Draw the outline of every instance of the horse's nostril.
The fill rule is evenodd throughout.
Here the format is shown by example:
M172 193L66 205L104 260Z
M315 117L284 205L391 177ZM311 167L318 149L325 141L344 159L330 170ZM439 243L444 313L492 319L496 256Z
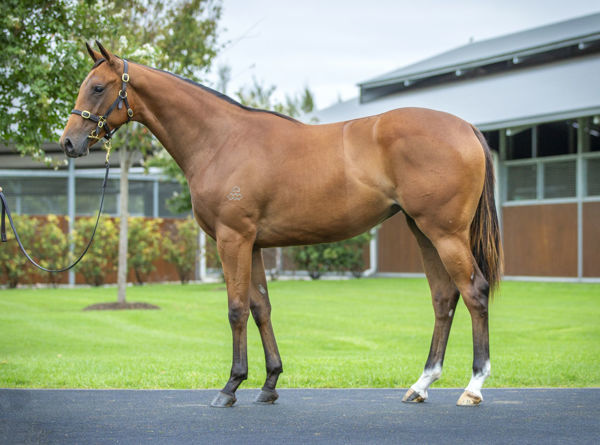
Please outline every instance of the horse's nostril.
M73 152L73 145L70 139L67 137L66 139L65 137L63 148L64 146L65 151L71 152L72 150Z

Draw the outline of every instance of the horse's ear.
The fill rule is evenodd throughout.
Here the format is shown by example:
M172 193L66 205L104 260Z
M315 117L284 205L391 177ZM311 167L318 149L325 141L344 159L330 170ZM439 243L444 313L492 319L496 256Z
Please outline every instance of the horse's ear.
M86 41L85 43L87 51L94 62L95 62L99 59L102 58L102 55L96 51L92 49L90 45Z
M111 53L103 47L101 43L97 40L96 39L96 44L100 50L100 51L102 55L108 63L112 65L115 59Z

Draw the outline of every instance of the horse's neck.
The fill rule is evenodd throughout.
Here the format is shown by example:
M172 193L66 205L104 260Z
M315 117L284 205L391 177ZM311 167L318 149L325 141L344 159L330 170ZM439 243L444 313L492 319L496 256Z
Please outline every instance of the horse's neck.
M135 69L139 77L135 78L136 72L131 72L132 88L135 84L136 101L135 106L136 118L153 133L186 174L191 170L196 170L211 158L214 151L220 148L236 126L231 125L232 114L237 114L233 106L201 88L167 73L136 65Z

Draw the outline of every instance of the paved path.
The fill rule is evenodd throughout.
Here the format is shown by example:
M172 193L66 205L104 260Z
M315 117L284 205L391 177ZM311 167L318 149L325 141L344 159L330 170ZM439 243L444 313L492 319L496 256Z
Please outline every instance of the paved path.
M216 390L0 390L0 444L214 444L227 443L250 444L355 444L444 443L553 444L564 443L585 444L600 443L600 389L484 389L484 405L473 408L456 407L455 403L462 391L458 389L432 389L427 404L409 405L401 403L403 389L281 389L279 402L272 406L253 405L252 400L259 390L239 390L236 407L228 409L209 408Z

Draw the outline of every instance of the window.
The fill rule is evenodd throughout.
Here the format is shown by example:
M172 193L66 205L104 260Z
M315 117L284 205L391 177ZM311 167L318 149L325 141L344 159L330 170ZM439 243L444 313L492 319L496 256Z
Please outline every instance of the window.
M578 154L579 146L586 152L590 152L595 143L600 145L600 127L597 132L591 118L557 121L540 124L527 129L508 129L506 135L505 157L506 165L506 201L558 199L571 199L577 197L578 162L584 162L583 167L587 169L587 186L589 191L596 190L597 165L591 161L597 157L591 153ZM579 137L583 138L580 142Z
M67 212L67 178L31 177L14 177L12 178L2 178L5 191L9 198L9 203L16 214L26 214L39 215L52 213L65 215Z
M544 172L543 198L545 199L569 197L576 197L576 160L571 161L549 162L543 164Z
M98 213L100 199L102 188L103 178L76 178L75 187L75 212L77 216L94 216ZM119 180L113 179L109 179L107 183L103 208L103 213L109 215L115 215L119 212L118 205Z
M587 195L588 196L600 196L600 158L586 159Z
M159 217L184 217L188 215L188 212L177 214L173 213L167 204L167 200L168 200L176 194L181 192L181 187L178 183L170 182L159 182Z
M521 159L525 159L533 157L532 144L532 129L530 128L512 134L507 137L507 160Z
M149 181L129 180L129 199L128 208L130 216L140 216L153 217L153 182Z
M536 199L537 195L536 191L537 179L537 164L529 164L527 165L523 165L509 166L507 169L507 200L511 201L515 200Z
M484 131L483 133L489 146L495 151L497 152L499 151L500 141L500 131L496 130L492 131Z
M585 132L588 136L587 144L586 145L587 151L594 152L600 152L600 117L595 117L590 120L588 124L585 128Z
M17 214L21 214L21 200L20 196L21 186L18 178L2 177L1 180L6 200L9 207L12 213Z
M553 156L577 153L577 124L572 121L559 121L543 124L537 126L537 156L542 157L549 156Z

